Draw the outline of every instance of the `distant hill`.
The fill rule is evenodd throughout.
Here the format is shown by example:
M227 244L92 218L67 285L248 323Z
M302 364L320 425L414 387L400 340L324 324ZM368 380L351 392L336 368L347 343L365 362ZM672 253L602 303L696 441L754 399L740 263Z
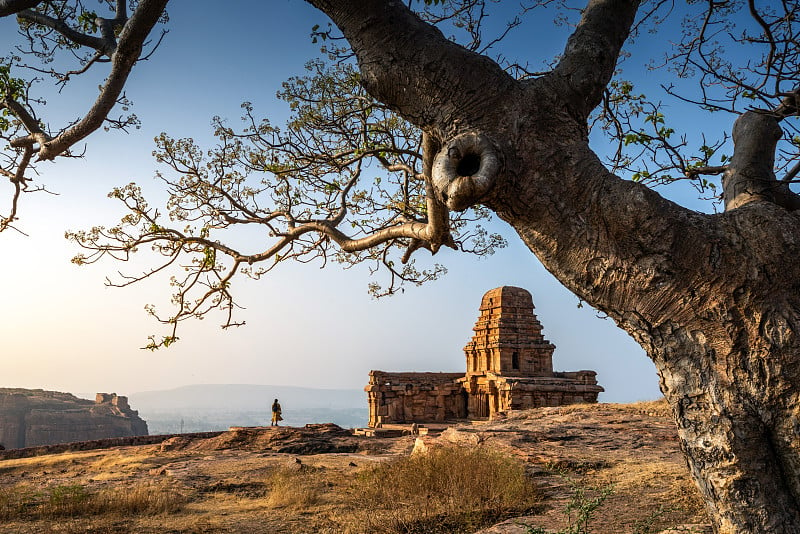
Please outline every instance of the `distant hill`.
M363 390L353 389L321 389L285 386L237 384L201 384L190 385L168 390L133 393L127 396L133 409L149 412L199 411L205 412L258 411L269 410L274 399L278 398L285 410L336 409L367 408L367 395Z
M148 423L151 434L179 432L196 432L226 429L230 426L257 426L269 424L272 401L277 397L283 407L284 425L301 426L310 423L321 423L332 422L344 427L366 426L368 418L367 396L363 390L349 389L321 389L286 386L235 384L201 384L190 385L168 390L133 393L129 395L130 404Z

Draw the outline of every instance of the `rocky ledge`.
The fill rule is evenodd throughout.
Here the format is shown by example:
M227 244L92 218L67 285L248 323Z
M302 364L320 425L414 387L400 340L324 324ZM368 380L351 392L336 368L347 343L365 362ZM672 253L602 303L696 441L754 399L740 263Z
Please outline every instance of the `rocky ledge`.
M98 393L94 401L78 398L71 394L52 391L11 388L0 388L0 446L6 450L62 443L144 435L148 434L147 425L129 405L126 397L110 393Z

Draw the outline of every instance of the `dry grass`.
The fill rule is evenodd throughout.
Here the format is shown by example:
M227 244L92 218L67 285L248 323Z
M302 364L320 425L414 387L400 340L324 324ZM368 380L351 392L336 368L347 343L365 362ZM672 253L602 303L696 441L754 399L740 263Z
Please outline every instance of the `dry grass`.
M471 448L448 446L433 449L426 453L409 456L363 471L352 484L350 513L338 519L345 532L405 533L445 533L470 532L509 516L526 512L536 507L539 500L535 486L526 475L524 465L516 459L485 447Z
M181 509L187 503L187 498L173 486L165 484L140 484L129 488L115 489L105 489L91 496L91 501L97 511L121 516L140 515L153 515L169 513L173 513Z
M676 525L707 523L702 501L690 478L679 450L666 404L661 400L630 405L608 404L547 408L510 415L509 420L463 427L458 434L470 443L482 443L468 450L437 446L451 439L425 439L430 454L408 456L415 441L410 437L364 440L361 454L321 454L298 457L261 450L162 450L157 446L149 446L78 452L0 462L0 531L21 534L161 534L165 532L188 534L367 534L472 532L508 517L511 525L525 525L554 533L567 528L578 510L568 519L565 508L575 501L583 507L598 494L590 488L611 486L615 489L593 512L589 527L596 533L651 534ZM576 488L566 481L565 474L585 492L576 499Z
M172 487L164 485L142 484L126 488L114 489L106 489L93 493L88 492L85 487L79 484L61 485L39 490L23 485L0 488L0 520L16 520L49 519L105 514L127 517L134 515L152 515L177 511L185 504L186 499Z
M280 508L301 509L310 507L319 503L321 499L321 487L323 482L315 469L311 468L302 468L298 465L298 468L281 468L270 477L269 484L270 488L267 497L267 506L274 508Z

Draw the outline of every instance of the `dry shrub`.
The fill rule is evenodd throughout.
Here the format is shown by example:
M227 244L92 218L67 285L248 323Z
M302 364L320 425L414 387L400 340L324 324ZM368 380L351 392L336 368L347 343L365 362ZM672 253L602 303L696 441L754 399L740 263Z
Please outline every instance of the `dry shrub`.
M269 492L267 496L267 505L274 508L291 508L295 509L304 508L317 504L321 498L320 482L314 469L303 466L296 468L281 468L269 478Z
M155 515L165 513L171 513L180 510L187 501L186 497L172 486L163 484L142 484L128 488L115 489L111 488L103 490L92 496L92 501L97 513L107 513L121 516L138 515Z
M45 499L41 506L41 514L45 517L72 517L84 514L87 507L91 505L91 498L89 494L83 486L76 484L74 485L65 485L52 487L46 493Z
M74 517L87 515L112 514L123 516L136 515L149 515L176 511L182 507L186 500L181 494L168 485L143 484L120 490L108 489L92 494L83 485L68 485L56 486L37 491L27 486L13 486L0 489L0 520L27 520L51 518Z
M28 486L20 485L10 486L0 488L0 520L11 520L27 516L37 501L41 501L41 496L35 491Z
M430 449L426 454L414 454L362 472L354 482L352 490L353 503L351 518L342 521L343 527L350 532L420 533L469 532L507 517L530 511L537 506L539 499L537 490L527 475L522 461L485 447L468 448L455 445Z

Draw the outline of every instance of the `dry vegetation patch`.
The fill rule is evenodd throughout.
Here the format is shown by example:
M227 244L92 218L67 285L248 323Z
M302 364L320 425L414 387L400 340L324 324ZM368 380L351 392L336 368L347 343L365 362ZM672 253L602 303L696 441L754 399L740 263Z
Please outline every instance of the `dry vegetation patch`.
M145 483L123 488L107 488L94 492L79 484L56 486L40 489L25 484L0 488L0 520L13 521L48 518L52 519L64 517L91 516L106 514L121 516L148 515L176 512L186 503L186 497L171 485Z
M285 467L278 470L270 477L268 494L266 500L269 507L277 508L306 509L320 503L326 482L324 474L319 469L311 468L304 468L300 465L296 468Z
M571 532L583 512L585 531L597 534L651 534L677 525L706 522L702 502L689 476L663 402L628 405L584 405L511 413L507 420L460 425L437 437L425 436L428 454L410 454L415 437L375 439L335 435L336 445L356 446L360 452L304 455L278 453L286 444L275 440L284 434L290 447L302 447L302 433L283 429L237 441L243 448L218 449L221 441L188 442L175 450L154 445L60 454L0 462L0 532L18 534L194 534L199 533L264 534L471 533L485 527L485 533L519 534ZM333 434L326 426L312 443L312 450Z
M447 533L470 532L510 516L529 512L539 505L539 493L521 461L488 447L473 448L451 445L433 448L428 452L400 458L360 472L352 483L350 489L350 511L341 517L343 530L348 532L403 533Z

